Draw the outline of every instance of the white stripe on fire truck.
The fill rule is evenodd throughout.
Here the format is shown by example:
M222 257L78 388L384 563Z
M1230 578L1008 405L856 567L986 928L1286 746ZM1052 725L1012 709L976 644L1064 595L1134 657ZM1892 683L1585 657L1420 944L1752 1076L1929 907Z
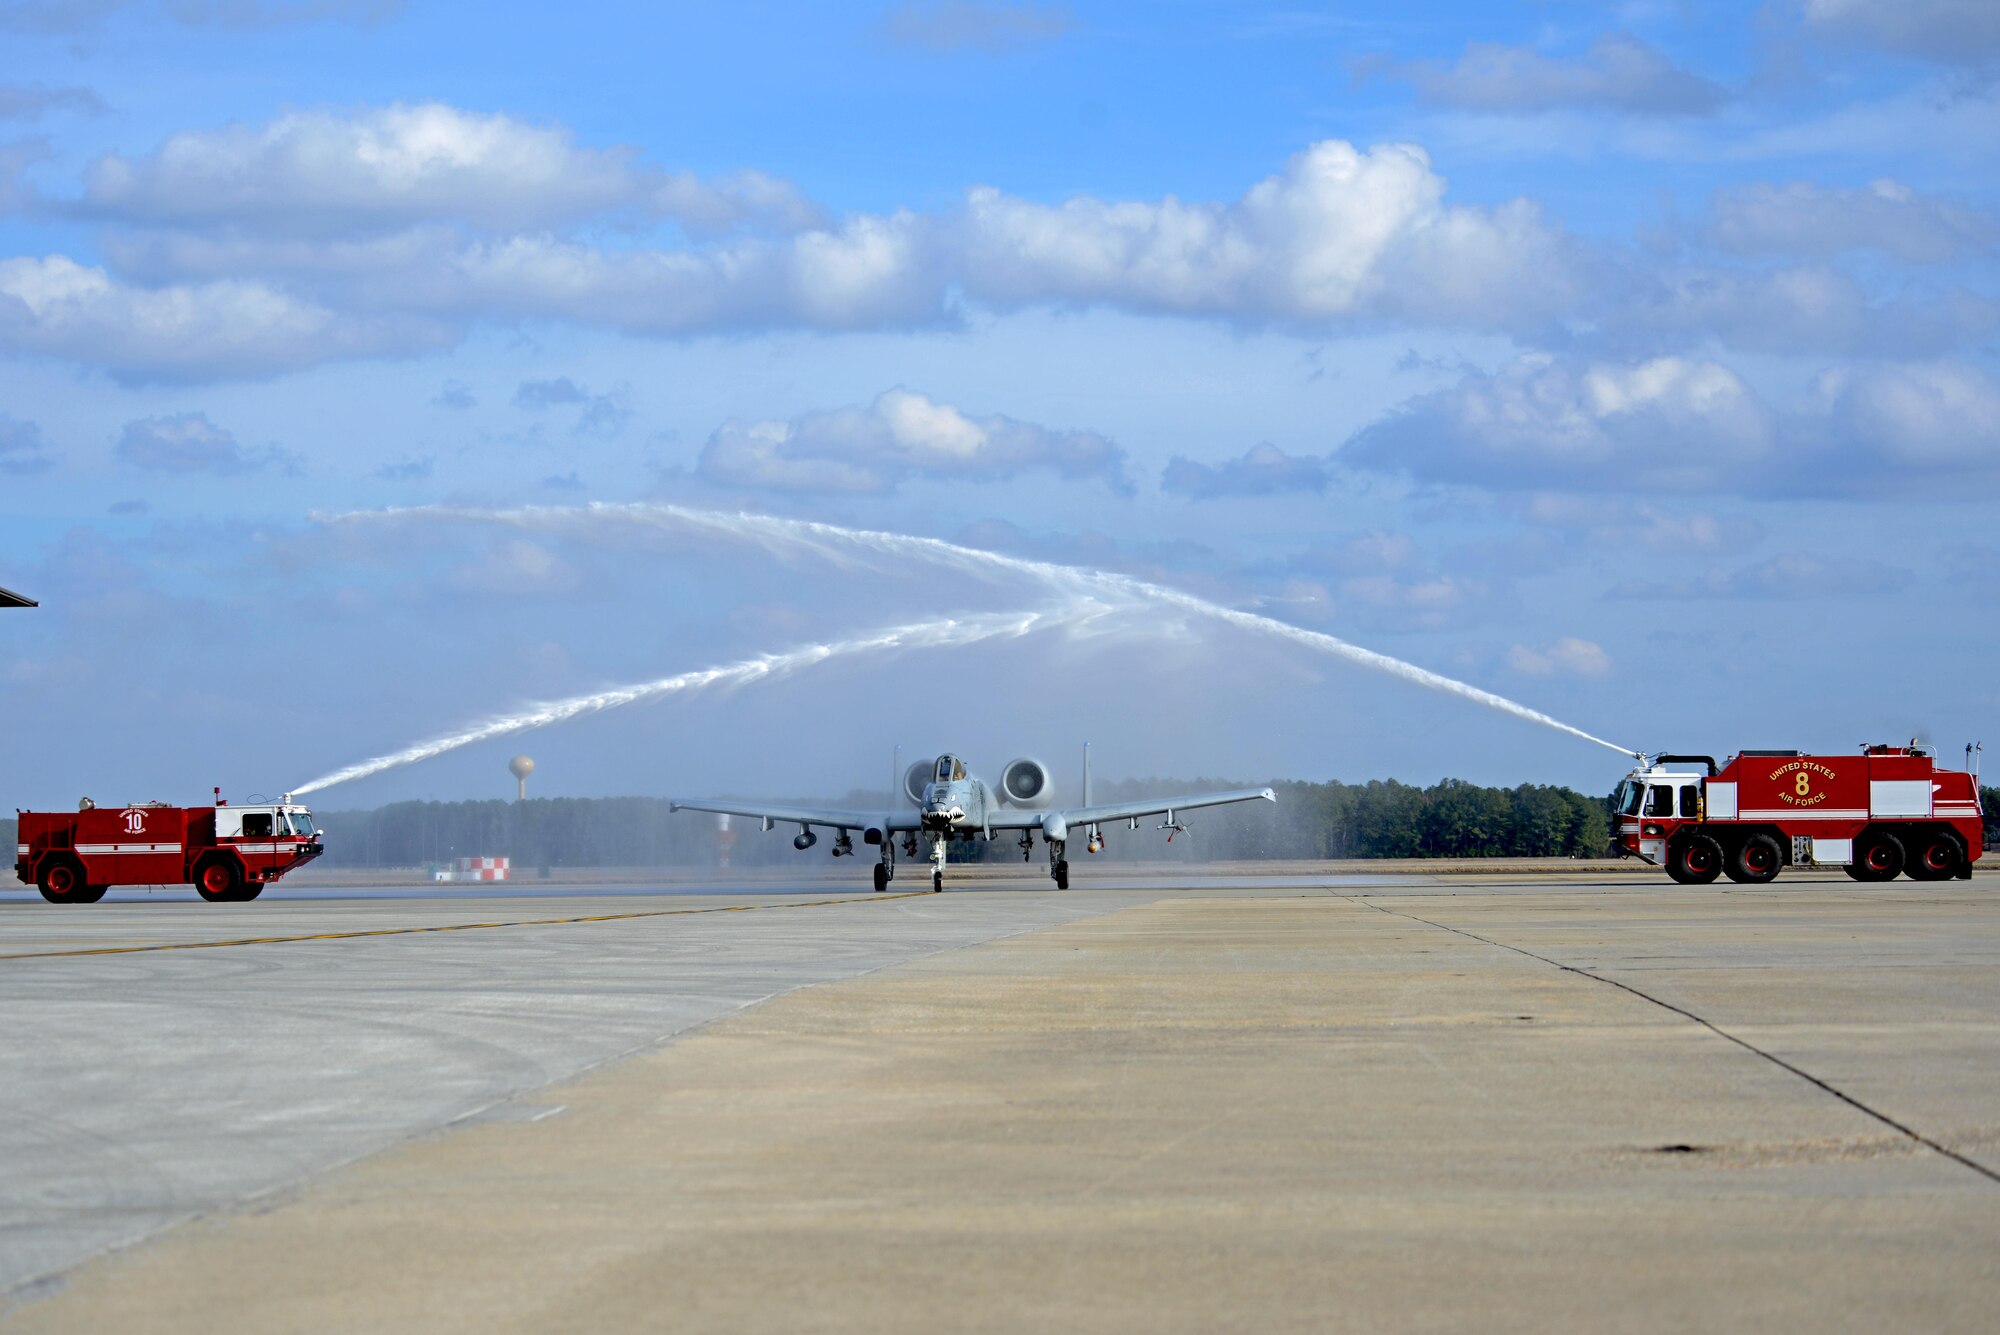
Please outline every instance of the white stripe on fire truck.
M1823 809L1803 810L1780 809L1776 810L1743 810L1738 817L1745 820L1847 820L1868 818L1870 813L1866 809L1844 810L1827 810Z
M23 843L17 846L17 857L24 857L29 855L31 851L31 845Z
M133 843L129 844L80 844L75 846L75 851L84 854L126 854L177 853L182 851L182 845L178 843Z

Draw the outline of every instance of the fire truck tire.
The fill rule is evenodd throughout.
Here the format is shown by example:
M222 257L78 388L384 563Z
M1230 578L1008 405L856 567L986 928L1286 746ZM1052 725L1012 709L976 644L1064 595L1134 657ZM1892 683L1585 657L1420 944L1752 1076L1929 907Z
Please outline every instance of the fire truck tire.
M37 876L37 886L43 898L49 903L83 903L95 902L86 896L88 891L82 866L72 858L64 856L47 859L43 864Z
M196 868L194 875L194 883L198 894L207 902L232 902L238 899L243 885L242 869L230 856L213 857Z
M1746 884L1766 884L1775 879L1783 865L1783 855L1777 841L1767 834L1754 834L1746 838L1729 859L1725 869L1731 880Z
M235 902L245 902L252 901L258 898L264 888L263 883L255 881L246 881L242 888L235 897Z
M75 902L88 904L100 902L109 890L109 885L86 885L75 898Z
M1856 880L1866 882L1884 882L1892 880L1905 868L1905 855L1903 844L1893 835L1882 830L1863 836L1854 850L1854 861L1849 873Z
M1696 834L1677 842L1668 854L1667 871L1672 879L1683 884L1699 885L1714 882L1722 872L1725 860L1721 846L1713 837L1703 834Z
M1955 835L1946 830L1930 830L1917 833L1911 846L1911 854L1905 870L1913 880L1938 881L1957 878L1964 861L1964 851Z

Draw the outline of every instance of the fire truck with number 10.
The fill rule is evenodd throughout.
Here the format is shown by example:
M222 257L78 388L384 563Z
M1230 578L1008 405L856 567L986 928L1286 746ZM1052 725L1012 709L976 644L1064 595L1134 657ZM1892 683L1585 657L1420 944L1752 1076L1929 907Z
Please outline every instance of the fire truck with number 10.
M78 812L19 812L16 875L23 883L35 884L51 903L96 903L111 885L158 885L192 883L201 897L211 902L238 902L256 899L266 885L323 853L323 842L307 808L290 802L229 806L217 793L215 805L182 808L149 801L121 808L99 808L86 799Z
M1739 883L1769 883L1786 866L1839 867L1853 880L1880 883L1904 873L1916 880L1967 878L1982 853L1983 820L1976 774L1936 768L1931 753L1914 743L1907 746L1867 745L1859 755L1807 755L1797 751L1745 750L1720 767L1708 756L1663 754L1641 762L1621 784L1615 798L1618 847L1666 870L1678 883L1707 884L1722 874Z

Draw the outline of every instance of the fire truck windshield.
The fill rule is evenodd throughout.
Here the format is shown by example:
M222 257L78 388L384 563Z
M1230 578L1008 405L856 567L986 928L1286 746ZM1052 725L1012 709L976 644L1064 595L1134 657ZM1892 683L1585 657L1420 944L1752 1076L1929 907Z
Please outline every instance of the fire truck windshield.
M293 833L302 836L312 836L316 832L310 817L305 811L293 811L285 813Z
M1616 808L1620 814L1627 816L1637 815L1644 791L1643 785L1636 783L1629 778L1620 783L1615 802Z

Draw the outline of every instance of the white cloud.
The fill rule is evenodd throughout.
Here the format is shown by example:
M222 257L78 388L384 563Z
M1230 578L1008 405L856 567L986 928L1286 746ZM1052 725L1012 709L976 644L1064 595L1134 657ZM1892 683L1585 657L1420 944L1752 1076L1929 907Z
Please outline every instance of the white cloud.
M1741 550L1754 546L1764 536L1761 526L1747 519L1680 507L1668 508L1649 502L1618 504L1601 495L1545 492L1534 494L1511 512L1537 530L1580 532L1601 546L1638 547L1653 551L1709 553L1730 548Z
M1482 485L1510 490L1555 487L1567 490L1701 490L1725 469L1755 467L1772 446L1773 424L1759 399L1736 374L1713 362L1666 357L1635 364L1569 364L1546 358L1522 358L1494 376L1475 372L1452 389L1415 398L1394 416L1360 433L1335 458L1358 466L1408 472L1426 481Z
M273 445L249 450L240 445L233 433L211 422L203 412L191 412L147 418L127 423L116 448L120 460L151 471L178 473L244 474L275 466L285 471L296 471L296 463L289 454Z
M1986 0L1804 0L1801 13L1808 29L1829 36L1948 64L1976 64L2000 55L2000 8Z
M1609 676L1613 665L1609 654L1597 643L1573 637L1563 637L1543 651L1519 644L1513 645L1506 654L1506 661L1512 669L1525 675L1540 676L1561 675L1594 678Z
M1265 441L1235 458L1210 465L1178 455L1171 459L1162 473L1161 489L1197 500L1224 497L1324 491L1330 477L1326 458L1310 455L1294 456Z
M103 367L128 378L202 378L264 375L339 358L409 352L448 344L455 336L432 323L406 318L368 318L343 315L258 282L230 281L149 289L123 285L102 270L58 256L0 260L0 351L17 355L58 357Z
M1950 362L1875 364L1824 373L1810 398L1781 411L1771 407L1731 370L1713 362L1668 357L1635 364L1573 363L1523 357L1495 375L1476 371L1448 390L1415 397L1387 419L1359 432L1334 458L1355 467L1407 473L1421 481L1515 491L1743 496L1760 500L1917 493L1962 500L1978 494L1938 483L2000 481L2000 382L1976 367ZM1655 547L1713 548L1735 530L1718 520L1643 511L1625 517L1634 539ZM1535 523L1581 527L1574 503L1537 496L1527 514Z
M581 147L565 129L427 103L399 104L346 114L325 110L294 112L255 128L240 125L175 134L143 158L106 154L89 171L85 201L99 215L145 226L225 224L237 235L345 236L359 228L392 228L455 221L497 229L534 229L622 209L682 220L696 231L719 231L760 218L789 228L811 225L818 211L790 184L757 172L738 172L711 182L641 164L635 149Z
M77 87L48 87L44 85L0 84L0 120L39 120L44 113L70 111L94 116L102 114L106 109L102 99L89 89Z
M1992 252L2000 245L2000 220L1994 214L1924 195L1899 182L1884 178L1859 189L1826 188L1807 182L1744 185L1718 192L1713 202L1714 217L1707 234L1722 249L1741 254L1778 254L1806 257L1830 257L1847 251L1874 250L1916 263L1944 263Z
M1056 206L1034 203L984 186L970 191L958 245L965 287L976 297L1002 305L1044 302L1111 305L1134 310L1290 321L1409 316L1511 326L1536 323L1575 304L1579 278L1569 242L1542 223L1537 210L1521 200L1493 212L1444 205L1445 183L1415 145L1380 145L1364 153L1342 140L1317 143L1232 203L1157 201L1112 202L1081 195Z
M450 572L448 580L458 588L481 593L507 595L566 593L579 584L579 572L571 563L545 546L524 538L512 538L494 542L479 559L461 564Z
M52 466L54 461L45 446L39 425L32 421L17 419L0 412L0 473L23 474L42 471Z
M358 222L380 225L454 217L486 225L528 227L597 212L632 200L635 183L630 150L581 149L560 129L528 125L503 115L479 115L436 104L392 106L347 117L322 110L289 114L256 129L242 126L173 135L148 157L133 159L108 154L90 169L86 199L104 214L149 223L224 221L274 226L306 233L338 232Z
M975 481L1008 478L1033 469L1101 479L1115 489L1125 489L1124 452L1096 433L1053 430L1000 415L973 417L952 406L900 388L884 392L870 406L809 413L788 421L726 422L703 446L697 468L702 477L717 484L782 490L887 493L908 477L930 477Z
M1626 291L1605 296L1598 314L1601 331L1613 345L1630 348L1688 345L1711 341L1736 349L1785 355L1805 352L1901 356L1940 354L2000 331L2000 301L1958 288L1927 297L1876 298L1847 273L1819 266L1796 266L1764 271L1687 267L1653 273L1639 268L1628 269Z
M1955 362L1862 367L1830 373L1819 380L1829 421L1836 424L1849 452L1878 461L1882 467L1907 469L1922 475L1957 473L2000 475L2000 382L1975 367Z
M1716 110L1729 96L1718 84L1675 66L1666 56L1627 32L1599 35L1580 59L1555 57L1527 48L1472 41L1455 64L1427 61L1358 66L1358 71L1408 81L1425 100L1479 110L1505 112L1539 112L1568 106L1658 115L1702 115Z
M911 215L863 216L849 219L834 231L816 231L781 240L750 239L704 250L613 250L545 237L518 237L466 249L428 297L441 309L562 319L638 333L671 334L777 326L837 329L934 322L943 316L943 285L928 262L920 227Z

